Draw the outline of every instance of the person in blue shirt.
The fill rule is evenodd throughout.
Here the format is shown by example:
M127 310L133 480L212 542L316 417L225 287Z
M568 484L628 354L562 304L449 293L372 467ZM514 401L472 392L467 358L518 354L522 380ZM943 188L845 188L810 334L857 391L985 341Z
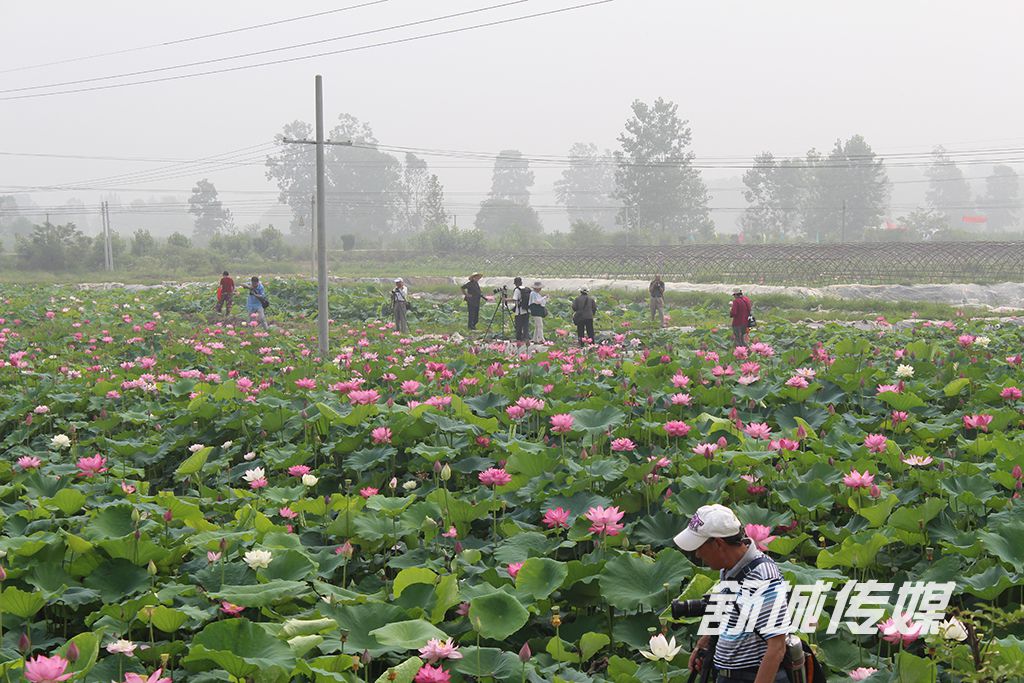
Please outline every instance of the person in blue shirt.
M251 314L255 313L259 324L265 329L269 329L265 313L265 308L261 300L265 300L265 290L263 286L259 281L258 276L252 276L250 285L240 285L249 291L246 307L248 312Z

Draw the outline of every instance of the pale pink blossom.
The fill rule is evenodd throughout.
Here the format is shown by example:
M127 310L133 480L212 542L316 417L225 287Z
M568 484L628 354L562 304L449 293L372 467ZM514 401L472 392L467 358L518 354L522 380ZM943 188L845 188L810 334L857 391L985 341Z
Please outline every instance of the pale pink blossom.
M591 522L589 532L601 535L613 536L617 535L625 527L620 522L625 513L617 507L613 506L606 508L601 506L592 507L585 513L585 517Z
M461 659L463 656L458 646L453 644L453 640L450 638L445 641L441 641L438 639L430 639L425 646L419 649L420 656L429 663L432 664L442 659Z
M556 527L568 528L569 512L561 507L547 510L544 514L542 521L549 528L558 528Z
M989 424L993 421L993 416L988 414L978 414L976 415L966 415L962 417L965 428L972 429L979 429L987 433Z
M27 680L36 683L58 683L70 679L73 673L64 673L71 662L59 655L48 657L40 654L31 659L26 659L24 667L24 673Z
M571 431L574 423L574 419L572 415L567 413L563 413L550 416L551 429L552 433L563 434Z
M874 480L874 475L867 470L862 473L858 472L856 469L852 469L848 474L843 477L843 483L850 488L854 489L863 488L870 488Z
M770 440L771 436L771 428L765 423L750 423L743 430L749 437L762 440Z
M611 451L624 452L631 452L636 449L636 445L630 438L617 438L612 441L611 446Z
M769 543L778 537L771 534L771 527L754 524L747 524L744 529L746 536L755 542L758 549L762 551L766 550Z
M870 434L865 437L864 445L871 453L882 453L886 451L888 441L884 434Z
M373 443L378 445L385 444L390 444L392 439L392 432L388 427L384 426L374 428L371 432L371 438Z
M76 465L80 472L76 476L90 478L107 471L106 460L103 456L97 454L90 457L80 457Z
M663 426L664 430L669 436L679 438L684 437L691 431L691 427L683 421L668 421Z
M479 473L478 478L481 483L487 486L503 486L508 484L512 478L508 472L502 468L490 468Z

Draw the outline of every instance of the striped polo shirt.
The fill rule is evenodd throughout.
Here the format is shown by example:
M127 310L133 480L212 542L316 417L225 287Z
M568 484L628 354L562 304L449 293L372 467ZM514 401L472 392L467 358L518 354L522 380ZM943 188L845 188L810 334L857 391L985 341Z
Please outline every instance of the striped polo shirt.
M723 628L719 637L714 657L716 667L724 669L740 669L759 666L767 650L766 638L789 633L784 625L768 623L775 604L779 602L776 621L785 621L787 607L785 582L776 563L769 558L756 566L744 577L736 601L736 608L731 610L727 627ZM748 549L736 565L728 571L720 571L720 581L730 581L741 572L746 565L765 555L748 539ZM756 622L756 632L736 632L744 605L759 598L761 603Z

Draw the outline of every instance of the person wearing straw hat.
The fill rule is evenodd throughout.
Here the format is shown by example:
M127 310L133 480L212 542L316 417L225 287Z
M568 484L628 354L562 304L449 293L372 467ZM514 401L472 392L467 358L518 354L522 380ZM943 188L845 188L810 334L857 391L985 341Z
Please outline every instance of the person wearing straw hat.
M391 293L394 323L397 330L402 333L409 333L406 315L408 308L408 291L402 278L397 278L394 280L395 286Z
M531 317L534 323L534 331L531 340L534 343L545 343L543 321L547 314L546 305L546 297L542 293L543 285L541 281L534 281L529 300L529 309Z
M586 286L579 290L580 294L573 302L572 306L573 314L573 321L576 325L579 344L584 345L586 339L587 343L594 341L594 319L597 309L596 300L589 295L589 290Z
M482 273L476 272L470 276L468 281L460 287L467 303L468 313L468 329L472 331L476 329L479 318L480 303L482 298L482 292L479 283Z
M743 292L738 288L733 291L733 299L730 312L734 347L744 346L746 342L745 338L747 334L752 308L752 304L749 298L743 295Z

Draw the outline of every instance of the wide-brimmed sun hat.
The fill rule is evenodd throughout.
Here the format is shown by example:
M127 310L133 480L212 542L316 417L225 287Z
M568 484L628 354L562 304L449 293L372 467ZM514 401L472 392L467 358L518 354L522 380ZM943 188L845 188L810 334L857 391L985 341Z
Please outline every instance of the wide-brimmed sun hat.
M540 281L535 281L532 286L534 288L542 288L543 286L542 282Z

